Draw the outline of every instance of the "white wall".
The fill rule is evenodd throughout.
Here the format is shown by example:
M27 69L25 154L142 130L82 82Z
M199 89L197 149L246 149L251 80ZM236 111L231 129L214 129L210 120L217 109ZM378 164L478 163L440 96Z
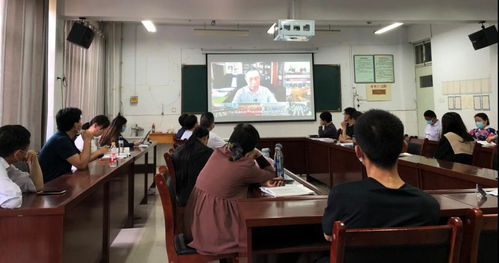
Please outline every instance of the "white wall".
M435 25L428 26L411 26L408 31L409 41L416 42L425 39L431 39L435 110L439 117L448 112L447 95L443 95L442 90L442 82L447 81L480 79L485 78L490 78L491 93L489 93L490 101L490 110L484 112L490 117L491 127L498 128L497 101L498 103L498 81L497 77L498 73L497 62L497 44L475 51L468 37L468 35L480 29L479 24L465 24L451 25L447 24ZM453 110L461 115L468 129L475 128L473 116L478 112L473 109Z
M257 27L250 28L250 37L220 36L195 36L191 27L159 25L156 34L147 33L138 23L125 23L123 29L123 51L121 100L123 104L123 113L128 119L127 134L131 134L129 128L135 124L148 129L154 121L158 130L178 129L177 118L181 110L180 100L181 64L205 64L205 56L200 49L272 49L276 50L297 49L319 49L314 56L315 64L338 64L341 68L341 80L342 108L352 105L352 87L356 87L362 97L365 97L365 85L353 84L352 62L354 54L393 54L395 63L395 82L392 86L392 100L384 102L369 102L361 101L359 109L364 111L374 107L392 111L406 124L406 133L416 134L414 72L412 48L407 42L407 36L404 28L379 36L374 35L371 28L350 27L342 29L340 33L328 36L317 36L307 43L274 42L265 32L267 28ZM283 137L304 136L316 133L319 121L310 122L260 123L255 124L262 137ZM230 124L219 124L214 131L224 138L228 138L234 125ZM338 126L342 119L341 113L333 113L333 122ZM134 95L139 96L139 104L130 106L129 98Z

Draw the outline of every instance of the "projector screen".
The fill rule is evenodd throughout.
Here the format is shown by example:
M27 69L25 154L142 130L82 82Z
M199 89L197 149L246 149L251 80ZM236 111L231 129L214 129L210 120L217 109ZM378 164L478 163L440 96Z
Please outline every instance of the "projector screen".
M315 120L313 85L313 59L312 54L207 54L208 108L214 115L217 122L243 122Z

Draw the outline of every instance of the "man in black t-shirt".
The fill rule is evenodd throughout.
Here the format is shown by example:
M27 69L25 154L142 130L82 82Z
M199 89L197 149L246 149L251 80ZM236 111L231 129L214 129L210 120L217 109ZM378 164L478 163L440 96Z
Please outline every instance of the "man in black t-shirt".
M93 134L86 131L81 132L84 143L82 151L78 150L74 143L78 133L81 129L81 110L76 108L65 108L58 111L56 118L58 132L53 135L44 145L41 150L39 156L39 161L43 174L44 182L50 181L64 174L71 172L72 165L79 169L85 169L91 159L91 141L93 138ZM107 148L103 147L98 150L102 154L107 151Z
M404 142L403 124L397 117L385 111L379 110L370 110L359 117L355 125L356 146L355 151L357 156L366 168L368 178L361 181L342 184L336 186L331 189L322 222L324 235L327 240L331 240L332 229L334 221L342 221L349 228L393 227L431 225L438 224L440 207L438 202L428 194L416 188L405 183L399 176L397 169L397 162L399 155L403 150Z
M330 112L322 112L320 115L320 125L318 130L318 134L320 138L328 138L337 139L338 136L336 127L335 126L332 121L332 116Z

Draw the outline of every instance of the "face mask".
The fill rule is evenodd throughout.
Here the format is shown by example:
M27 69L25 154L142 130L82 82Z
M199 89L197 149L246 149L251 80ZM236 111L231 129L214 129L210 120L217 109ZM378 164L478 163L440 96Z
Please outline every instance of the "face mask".
M121 133L125 132L126 128L124 125L121 129L120 133L121 131Z
M364 163L363 158L358 158L361 164L364 165Z
M483 122L476 122L476 126L480 129L484 128L485 126Z
M426 123L431 125L432 124L434 123L430 120L427 120Z

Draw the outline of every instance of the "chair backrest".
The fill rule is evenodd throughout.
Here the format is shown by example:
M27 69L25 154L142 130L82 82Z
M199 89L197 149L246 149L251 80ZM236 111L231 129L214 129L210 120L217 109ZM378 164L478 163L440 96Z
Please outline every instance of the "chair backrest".
M419 139L416 137L410 137L409 141L408 146L407 152L411 154L421 155L422 149L424 143L424 139Z
M171 178L173 186L175 189L176 191L176 178L175 169L173 161L172 156L169 152L165 152L164 154L164 158L167 166L168 174Z
M166 178L161 174L155 174L155 181L160 197L162 205L165 222L165 232L166 248L168 256L170 261L173 261L173 257L176 256L176 252L174 242L175 216L174 212L175 210L174 193L172 193L172 184L171 177L167 176Z
M383 259L378 262L404 262L411 258L411 262L434 262L457 263L460 249L462 222L458 217L453 217L449 220L447 225L410 227L375 228L357 229L346 229L344 223L340 221L334 222L330 254L330 262L334 263L351 262L364 262L368 261L371 262L375 259Z
M433 158L436 151L438 147L439 142L427 139L425 139L421 150L421 155L429 158Z
M477 143L473 152L473 165L475 166L492 169L493 167L494 158L495 154L497 151L497 146L489 147L483 147L479 144Z
M497 250L498 238L497 234L498 226L497 214L489 214L483 215L482 211L476 208L468 209L465 219L463 233L463 241L460 258L460 262L464 263L489 262L497 262L498 256Z

